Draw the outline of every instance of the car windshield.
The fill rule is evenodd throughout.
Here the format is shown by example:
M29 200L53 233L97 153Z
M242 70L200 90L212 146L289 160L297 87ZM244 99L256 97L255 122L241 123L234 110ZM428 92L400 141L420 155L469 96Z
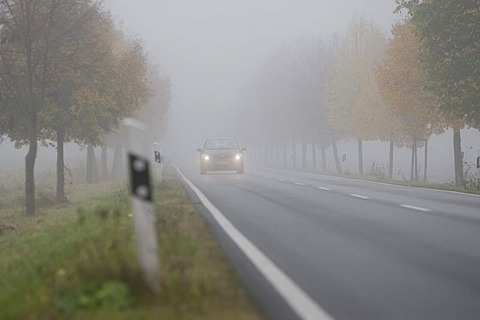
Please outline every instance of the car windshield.
M238 145L236 141L232 139L217 139L213 140L208 140L206 141L204 149L238 149Z

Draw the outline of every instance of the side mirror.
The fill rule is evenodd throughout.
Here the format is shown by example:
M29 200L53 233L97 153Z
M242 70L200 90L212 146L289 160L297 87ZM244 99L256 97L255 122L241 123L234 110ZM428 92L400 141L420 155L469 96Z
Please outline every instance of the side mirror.
M202 149L200 148L195 149L199 152L202 152Z
M243 147L239 150L242 152L247 150L247 148Z

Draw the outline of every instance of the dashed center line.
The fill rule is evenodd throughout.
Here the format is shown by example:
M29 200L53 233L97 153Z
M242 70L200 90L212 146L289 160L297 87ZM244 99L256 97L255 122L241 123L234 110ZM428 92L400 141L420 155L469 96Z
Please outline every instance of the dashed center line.
M414 210L425 212L428 212L433 211L431 209L419 207L410 205L402 204L399 206L401 207Z
M365 196L357 194L351 194L349 195L356 198L365 199L370 199L370 197Z
M331 189L330 188L317 186L316 188L322 190L326 191L330 191Z
M428 212L433 211L430 209L416 206L405 204L401 204L398 206L408 209L424 212ZM367 200L372 198L370 198L370 197L358 194L352 193L348 195L355 198ZM274 179L281 182L286 182L287 180L279 178L274 178L270 176L262 176L266 179ZM316 186L315 188L321 190L327 191L331 191L333 189L329 188L320 186ZM306 184L298 182L294 182L295 185L300 186L306 186ZM256 174L252 174L258 176L260 176Z

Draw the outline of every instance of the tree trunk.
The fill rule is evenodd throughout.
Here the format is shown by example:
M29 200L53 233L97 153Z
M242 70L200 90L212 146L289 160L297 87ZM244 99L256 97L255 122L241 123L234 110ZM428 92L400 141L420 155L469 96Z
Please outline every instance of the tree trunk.
M427 172L428 164L427 166L428 160L428 140L425 140L425 147L424 164L424 180L426 183L427 179Z
M394 142L392 141L390 141L389 162L389 179L392 179L393 177L393 165L394 147Z
M28 152L25 158L25 213L28 215L33 215L36 209L35 202L35 188L34 169L36 158L38 145L37 144L37 131L36 116L34 115L30 129L29 146Z
M307 146L306 142L302 142L302 170L306 170L307 168Z
M122 171L123 173L123 162L122 145L119 143L115 145L114 153L114 157L113 161L111 177L115 180L123 177Z
M340 174L342 173L340 160L338 154L337 146L335 141L332 141L332 149L334 158L337 171L338 174Z
M287 139L283 140L283 163L285 168L288 167L288 163L287 148L287 140L285 140Z
M97 178L98 170L95 155L94 148L92 144L88 144L87 149L87 183L93 183L97 181L96 176Z
M57 178L56 195L56 203L63 203L68 201L65 195L65 188L64 190L65 182L65 176L64 153L64 147L65 129L56 129L57 145L57 153L56 174Z
M108 174L107 155L107 149L106 145L102 145L101 154L102 175L103 180L106 181L108 180Z
M27 107L31 117L30 120L30 127L28 143L29 143L29 149L25 159L25 213L28 215L32 215L36 212L35 199L35 185L34 170L37 153L38 145L37 111L34 96L34 67L32 50L33 46L31 39L24 39L26 42L27 76L28 86L28 98ZM30 3L26 2L28 12L29 11Z
M413 138L412 141L412 147L411 164L411 174L410 181L413 181L414 179L414 175L415 159L415 149L414 151L415 138Z
M415 181L418 181L418 154L417 139L415 139L414 142L414 160L415 164L414 165Z
M316 151L316 147L315 143L312 143L312 168L314 172L317 171L317 162Z
M455 129L453 130L454 136L453 135L454 141L453 140L454 145L454 155L455 177L455 185L458 186L463 186L464 184L463 162L463 156L461 148L461 138L460 131L459 129Z
M292 168L295 169L296 167L296 143L295 139L292 139L292 156L291 154L292 162Z
M275 151L275 156L276 166L277 168L280 167L280 148L278 144L276 144Z
M359 169L359 175L363 175L364 172L363 167L363 143L362 139L358 139L358 151Z
M323 173L327 173L327 169L326 154L325 148L323 148L321 149L322 163L322 169Z

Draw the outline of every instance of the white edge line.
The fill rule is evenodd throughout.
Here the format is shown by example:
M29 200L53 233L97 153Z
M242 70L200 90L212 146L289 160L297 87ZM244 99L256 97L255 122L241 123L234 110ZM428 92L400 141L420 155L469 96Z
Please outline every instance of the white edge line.
M362 199L369 199L371 198L366 196L355 194L350 194L350 196Z
M403 204L402 204L399 206L401 207L414 210L425 212L429 212L433 210L425 208L409 205Z
M480 195L479 194L475 194L457 191L449 190L447 190L436 188L423 187L411 186L394 184L390 183L367 180L358 179L343 177L335 176L331 175L327 175L317 174L322 176L351 181L356 181L369 183L374 184L383 185L401 188L417 189L418 190L436 191L441 192L461 195L468 196L476 197L480 197Z
M191 181L187 179L179 169L175 167L181 177L196 194L205 207L209 210L213 217L231 239L250 260L260 272L277 291L300 318L304 320L335 320L299 287L280 269L238 230L231 223L206 197Z

